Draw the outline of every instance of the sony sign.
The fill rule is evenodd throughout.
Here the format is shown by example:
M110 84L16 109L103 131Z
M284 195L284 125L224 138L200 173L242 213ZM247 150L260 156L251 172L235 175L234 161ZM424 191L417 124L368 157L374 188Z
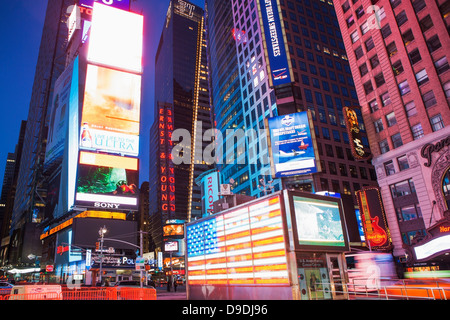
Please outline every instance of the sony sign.
M120 205L121 204L113 203L109 203L95 202L94 205L94 207L98 208L109 209L119 209Z

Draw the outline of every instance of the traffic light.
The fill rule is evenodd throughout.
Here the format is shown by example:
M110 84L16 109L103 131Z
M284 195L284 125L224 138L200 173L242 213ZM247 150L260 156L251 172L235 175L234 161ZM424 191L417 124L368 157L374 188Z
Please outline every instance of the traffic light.
M100 246L100 243L98 242L96 242L95 246L95 250L98 251Z

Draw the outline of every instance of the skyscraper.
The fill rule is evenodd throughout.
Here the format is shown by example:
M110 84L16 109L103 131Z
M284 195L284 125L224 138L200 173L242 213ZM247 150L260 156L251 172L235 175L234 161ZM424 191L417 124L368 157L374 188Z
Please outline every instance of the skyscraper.
M203 133L211 128L208 85L205 35L203 9L196 6L186 1L175 0L170 2L155 59L155 119L150 132L150 215L152 215L154 240L157 247L162 247L162 226L168 219L190 220L201 216L201 189L194 181L203 172L210 168L202 158L202 151L209 141L203 142ZM178 141L183 150L172 152L172 148ZM179 155L176 159L172 157L172 153Z
M448 243L440 245L440 236L448 234L433 232L448 220L450 174L448 165L450 157L448 148L450 129L449 99L450 95L450 76L448 59L450 50L449 28L450 24L450 1L409 1L394 0L360 1L334 0L337 14L368 133L370 144L374 157L372 162L375 167L394 247L393 253L410 267L419 262L426 266L433 262L436 268L449 269L445 254L450 251ZM423 250L427 244L437 246L424 252Z
M46 196L46 191L43 184L42 170L45 153L48 119L47 110L55 81L64 69L65 65L65 45L67 30L65 15L69 6L74 4L74 0L49 0L47 7L34 81L32 89L22 156L19 173L11 227L11 242L14 248L21 249L25 234L29 235L33 234L33 230L36 226L38 219L33 219L33 213L37 212L44 207L44 200ZM18 250L12 260L13 264L23 260L28 262L26 257L22 257Z
M230 126L247 129L265 130L264 119L286 114L309 110L312 117L322 171L318 173L292 176L287 178L272 180L273 191L288 188L312 192L325 191L337 192L352 202L352 212L356 204L354 192L365 186L377 186L376 177L373 166L367 161L357 161L352 153L343 113L343 106L359 106L347 57L333 6L330 2L314 1L297 2L289 1L280 1L279 11L284 30L279 37L281 46L286 43L286 55L293 81L282 85L272 85L271 80L269 60L265 53L265 41L261 22L261 8L265 1L215 1L207 0L208 29L208 47L210 51L210 73L212 84L212 102L217 128L222 131ZM262 196L266 192L260 187L263 182L267 185L272 179L270 165L263 157L267 155L268 143L265 136L260 136L257 143L248 142L245 146L245 166L224 166L223 171L228 170L234 173L233 179L239 181L234 190L254 196ZM356 109L362 136L362 144L368 149L368 140L360 110ZM234 97L237 85L241 96L232 101L239 101L234 105L228 100L220 97ZM232 15L219 15L227 7L232 9ZM232 81L225 82L226 76L236 82L236 87L232 86ZM238 66L233 68L228 67L234 59ZM236 119L236 124L230 122L226 123L223 119ZM271 1L271 8L277 7L277 1ZM224 46L224 39L228 41L229 48ZM224 70L236 70L228 73ZM218 16L222 19L211 19Z

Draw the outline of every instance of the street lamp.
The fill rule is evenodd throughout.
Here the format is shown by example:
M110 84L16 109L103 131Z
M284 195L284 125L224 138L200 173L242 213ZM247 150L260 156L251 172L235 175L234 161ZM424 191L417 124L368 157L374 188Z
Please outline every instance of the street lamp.
M102 270L103 252L103 247L104 235L107 231L106 226L104 226L99 229L99 234L101 238L100 247L100 276L99 274L100 286L102 282Z

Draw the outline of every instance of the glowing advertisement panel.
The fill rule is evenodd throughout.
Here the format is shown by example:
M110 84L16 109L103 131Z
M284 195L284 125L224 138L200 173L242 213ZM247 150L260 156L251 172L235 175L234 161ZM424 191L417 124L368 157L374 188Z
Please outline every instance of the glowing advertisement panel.
M94 4L94 2L97 2L105 5L124 10L129 10L130 8L130 0L79 0L80 7L81 6L89 8L93 8Z
M80 149L102 151L127 155L137 156L139 151L140 108L141 88L141 76L92 65L88 64L80 134Z
M70 95L72 84L73 64L70 64L56 81L55 83L52 100L50 118L48 128L47 142L44 166L47 167L53 164L53 163L62 161L64 151L68 125L68 117L69 111Z
M260 20L264 33L265 53L269 60L270 76L270 85L275 86L292 83L290 60L288 52L286 49L283 26L280 17L279 9L277 0L258 0L259 5L258 9L260 13Z
M186 232L188 285L227 285L234 286L245 285L249 286L260 285L289 286L289 279L282 216L279 196L274 196L238 209L215 215L211 218L207 218L188 224Z
M450 235L446 235L432 240L422 245L417 245L419 246L414 247L414 250L417 260L422 260L443 252L446 251L450 250Z
M109 161L109 166L102 166L86 164L86 156L81 154L78 169L76 200L75 204L80 207L92 207L102 209L131 210L137 210L137 202L139 192L137 187L139 177L138 170L127 168L123 168L123 159L116 160L116 156L102 155L110 158Z
M298 245L303 246L312 246L339 247L344 248L347 246L347 242L344 223L341 214L341 209L337 200L326 200L315 197L305 197L292 195L292 204L296 227L296 233Z
M143 34L143 16L133 13L127 11L121 10L95 2L93 8L93 12L91 30L88 52L88 62L96 64L120 69L136 73L142 73Z
M308 174L320 171L318 158L314 132L310 123L310 118L307 111L303 112L270 118L267 120L269 129L268 133L271 144L270 152L272 164L272 170L276 178L287 176Z

